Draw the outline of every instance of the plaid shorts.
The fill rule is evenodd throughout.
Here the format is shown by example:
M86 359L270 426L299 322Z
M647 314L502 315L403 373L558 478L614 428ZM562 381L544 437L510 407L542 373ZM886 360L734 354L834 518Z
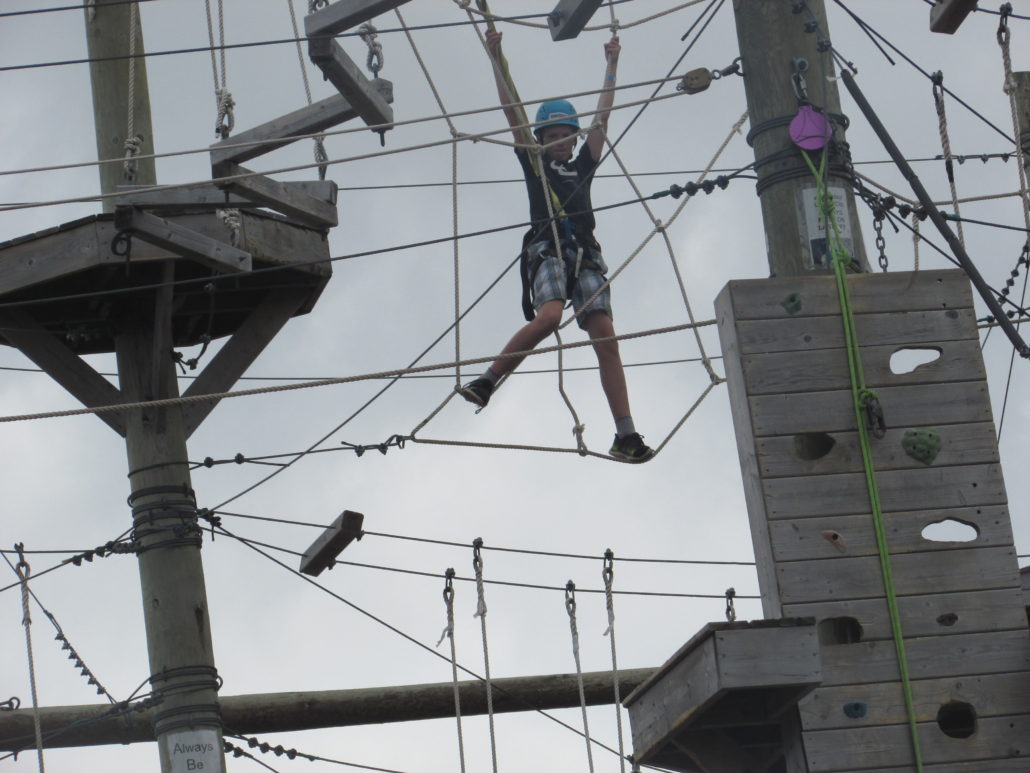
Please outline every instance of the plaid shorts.
M567 285L575 269L575 253L565 249L569 259L564 260L548 254L550 245L544 241L528 246L528 258L535 262L539 257L539 264L533 277L533 305L537 310L545 303L555 300L567 301ZM607 269L599 250L584 248L584 258L588 258L602 270L582 266L572 288L572 305L578 315L577 322L580 328L585 329L587 316L593 311L602 311L612 318L610 287L605 287L584 309L584 304L607 282L604 273Z

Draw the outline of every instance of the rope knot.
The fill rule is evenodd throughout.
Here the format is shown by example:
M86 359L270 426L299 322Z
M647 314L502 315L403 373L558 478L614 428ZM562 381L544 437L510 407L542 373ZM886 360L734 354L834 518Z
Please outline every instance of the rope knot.
M458 7L466 11L470 6L471 0L454 0L454 1Z
M125 158L123 166L126 179L131 181L135 179L137 168L137 164L135 157L139 155L143 145L144 139L142 135L136 134L125 139L123 143L123 148L125 152Z
M242 225L242 215L240 209L220 209L215 212L225 227L231 231L230 244L235 247L239 245Z
M366 66L376 79L384 64L384 59L382 46L377 39L377 30L371 23L367 22L359 26L358 33L359 37L365 42L369 49L366 61Z
M217 111L215 132L217 136L224 140L229 136L235 125L234 112L235 102L229 89L225 88L217 88L216 93Z

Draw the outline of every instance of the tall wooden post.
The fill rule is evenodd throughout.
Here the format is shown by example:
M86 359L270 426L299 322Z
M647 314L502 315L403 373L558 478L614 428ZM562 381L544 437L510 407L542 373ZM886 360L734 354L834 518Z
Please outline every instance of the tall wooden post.
M129 128L130 80L131 75L133 134L143 137L139 154L153 154L154 147L145 59L138 55L144 52L142 29L137 15L134 32L130 24L136 6L124 3L112 4L112 0L97 0L85 8L86 36L93 98L98 160L121 159L125 156L125 142ZM113 193L117 186L126 182L122 163L107 163L99 166L102 193ZM154 159L138 160L134 183L151 185L156 183ZM111 199L105 199L102 211L111 212L115 209ZM130 45L138 56L129 61Z
M819 36L828 34L823 0L807 0L806 5L818 21L820 32L805 33L806 15L793 13L791 0L733 0L751 128L747 139L754 149L759 193L765 226L770 269L773 276L796 276L811 273L823 273L830 270L815 202L815 180L789 136L787 128L799 109L799 94L795 91L793 78L800 65L810 103L834 117L834 139L828 161L829 188L834 199L845 245L864 268L867 264L853 195L847 181L843 154L844 126L836 84L826 77L833 75L829 54L818 51Z
M1016 112L1019 135L1016 140L1023 149L1024 159L1024 169L1030 178L1030 71L1014 72Z
M188 770L221 773L225 770L219 707L217 701L218 677L215 669L200 548L202 541L188 468L186 438L180 406L133 411L125 414L125 432L131 490L134 536L140 545L139 564L152 690L160 698L153 715L162 773L183 773ZM154 153L145 58L117 58L143 54L143 39L136 6L99 0L85 9L88 48L90 62L98 159L124 158L131 113L133 134L142 137L141 154ZM116 323L115 344L123 400L140 401L178 396L172 349L172 284L167 285L152 299L133 304ZM122 163L100 164L101 192L112 193L121 183L156 184L154 159L143 159L135 163L135 175L127 178ZM165 282L174 279L174 262L166 261L163 271ZM114 202L107 198L103 210L113 212Z

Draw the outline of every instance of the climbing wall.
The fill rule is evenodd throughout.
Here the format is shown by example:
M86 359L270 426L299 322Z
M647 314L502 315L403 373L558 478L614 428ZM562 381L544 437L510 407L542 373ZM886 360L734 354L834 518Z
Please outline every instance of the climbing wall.
M1030 771L1030 638L969 282L960 271L925 271L848 277L866 383L880 398L886 432L870 439L911 683L920 749L926 770L943 773ZM832 275L729 282L716 305L765 617L816 617L822 658L823 684L799 704L802 743L787 756L789 773L844 771L895 773L917 770L857 430L837 289ZM913 359L933 360L912 368Z

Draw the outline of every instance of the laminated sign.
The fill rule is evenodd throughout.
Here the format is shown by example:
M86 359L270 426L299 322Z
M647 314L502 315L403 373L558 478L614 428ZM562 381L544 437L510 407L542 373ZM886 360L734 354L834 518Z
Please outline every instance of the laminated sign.
M183 773L201 771L205 773L219 773L221 769L222 750L219 745L217 732L213 730L192 730L170 733L165 737L172 773Z

